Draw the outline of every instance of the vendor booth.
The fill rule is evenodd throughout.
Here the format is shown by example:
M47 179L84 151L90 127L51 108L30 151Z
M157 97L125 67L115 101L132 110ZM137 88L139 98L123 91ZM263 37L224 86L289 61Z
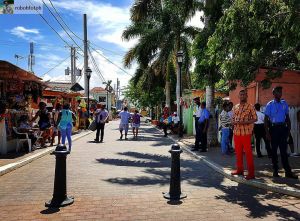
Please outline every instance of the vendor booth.
M21 116L25 115L29 117L29 120L34 115L38 108L38 104L41 98L43 90L46 86L42 79L29 72L26 71L6 61L0 61L0 100L1 100L7 103L7 110L5 116L2 120L3 127L0 127L0 130L6 130L5 131L6 137L0 135L0 139L5 139L6 139L6 143L0 140L0 143L5 144L0 146L0 154L4 155L5 154L10 151L14 151L17 147L16 146L16 141L13 135L13 128L16 127L19 120ZM0 134L5 134L1 131Z

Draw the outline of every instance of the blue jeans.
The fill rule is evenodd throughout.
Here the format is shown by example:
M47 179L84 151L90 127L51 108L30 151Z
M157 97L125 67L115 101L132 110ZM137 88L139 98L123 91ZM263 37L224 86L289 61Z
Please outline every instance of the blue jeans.
M71 137L72 131L72 125L68 125L66 129L61 129L60 132L61 130L62 144L65 144L66 136L68 140L69 150L70 151L71 151L72 141Z
M226 154L228 150L229 144L229 138L230 132L229 128L222 128L221 146L221 152L224 154Z

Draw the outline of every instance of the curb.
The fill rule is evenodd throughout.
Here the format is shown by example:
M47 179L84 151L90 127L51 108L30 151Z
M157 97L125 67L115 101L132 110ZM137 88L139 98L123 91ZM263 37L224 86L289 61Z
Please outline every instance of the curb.
M167 137L172 140L176 143L181 146L184 151L192 155L196 158L205 163L206 165L227 178L238 183L246 184L247 185L258 188L266 190L295 197L300 198L300 190L290 187L282 187L270 184L266 184L261 182L257 180L247 180L245 179L241 176L235 176L231 175L231 171L228 170L210 160L209 160L202 156L200 156L196 154L190 150L188 145L171 137ZM154 128L156 129L162 133L162 132L155 127Z
M31 156L23 159L14 163L11 163L4 166L0 167L0 176L1 176L19 168L30 163L35 160L47 155L53 151L54 151L55 147L48 147L47 149ZM94 132L92 131L90 131L83 134L81 134L73 138L73 141L75 141L92 133Z

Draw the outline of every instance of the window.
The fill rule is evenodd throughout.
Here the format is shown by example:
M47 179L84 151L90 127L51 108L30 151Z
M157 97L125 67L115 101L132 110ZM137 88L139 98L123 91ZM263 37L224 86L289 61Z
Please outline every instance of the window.
M99 96L99 102L106 102L106 97L104 96Z

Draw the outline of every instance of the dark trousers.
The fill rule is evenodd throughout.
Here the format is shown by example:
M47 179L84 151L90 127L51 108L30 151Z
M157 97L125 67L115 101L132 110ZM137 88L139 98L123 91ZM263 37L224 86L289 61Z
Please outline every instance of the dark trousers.
M286 173L292 172L288 161L287 148L287 144L288 130L286 126L282 125L277 125L279 126L271 126L270 129L271 140L272 152L272 158L273 168L275 172L278 172L278 161L277 150L279 146L279 148L281 157L282 165Z
M199 126L199 122L198 124L199 117L195 117L195 129L196 133L195 138L195 148L198 149L199 149L200 145L200 135Z
M264 126L264 124L254 124L254 132L256 143L256 152L258 156L261 155L260 145L261 139L263 139L265 143L266 151L267 149L268 156L272 156L272 151L270 146L270 142L266 139L266 134Z
M105 123L97 123L96 129L97 127L96 137L96 141L100 141L99 140L100 130L101 132L101 141L103 141L104 133L104 129Z
M232 151L233 151L233 147L232 143L233 139L233 130L231 127L229 130L229 150Z
M163 127L164 135L167 136L167 132L168 126L167 124L163 123Z
M200 138L200 143L201 143L200 147L202 150L206 150L207 148L207 131L205 132L203 132L205 125L205 123L198 123L199 132L200 136L199 134Z

